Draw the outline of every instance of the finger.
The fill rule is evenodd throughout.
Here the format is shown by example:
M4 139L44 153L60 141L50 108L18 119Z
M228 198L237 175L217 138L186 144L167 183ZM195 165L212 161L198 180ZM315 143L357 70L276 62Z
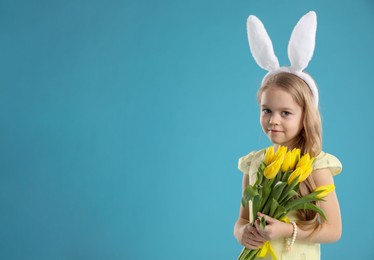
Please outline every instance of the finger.
M259 221L256 221L255 225L256 229L256 230L259 235L264 241L269 240L268 234L267 232L268 226L265 226L265 228L261 227Z
M256 222L254 226L252 226L252 225L248 227L247 228L246 232L248 235L257 234L258 234L257 228L256 226Z
M263 230L264 231L266 227L265 225L265 228L262 228L260 225L260 221L258 218L255 222L255 225L256 231L260 233L261 235Z
M274 219L267 215L263 214L259 212L257 213L259 214L257 214L259 218L260 218L264 217L266 222L267 223L271 223L275 220Z
M248 234L248 236L249 238L260 242L264 242L265 240L265 239L258 231L256 227L252 227L251 225L251 228L247 230Z
M244 245L246 247L250 249L257 249L259 247L263 246L264 243L262 242L251 239L247 239Z
M248 230L248 233L252 235L257 235L258 236L259 235L258 228L256 223L255 222L253 227L250 227L252 228Z
M263 235L256 230L254 231L253 232L253 236L254 240L261 242L265 242L266 240Z
M253 226L249 224L247 226L246 224L245 232L251 232L251 231L253 228Z

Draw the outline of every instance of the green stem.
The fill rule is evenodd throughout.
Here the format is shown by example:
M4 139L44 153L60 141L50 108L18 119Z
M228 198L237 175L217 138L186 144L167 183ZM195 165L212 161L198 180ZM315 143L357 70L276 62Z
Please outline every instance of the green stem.
M258 249L254 250L251 250L247 248L243 248L245 249L243 250L238 258L238 260L254 260L259 250Z

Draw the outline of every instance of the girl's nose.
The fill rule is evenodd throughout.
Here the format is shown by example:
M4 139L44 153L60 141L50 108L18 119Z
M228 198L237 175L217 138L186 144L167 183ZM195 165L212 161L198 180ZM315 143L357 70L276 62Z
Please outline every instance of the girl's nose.
M272 125L279 125L280 121L280 119L277 115L273 115L270 117L269 124Z

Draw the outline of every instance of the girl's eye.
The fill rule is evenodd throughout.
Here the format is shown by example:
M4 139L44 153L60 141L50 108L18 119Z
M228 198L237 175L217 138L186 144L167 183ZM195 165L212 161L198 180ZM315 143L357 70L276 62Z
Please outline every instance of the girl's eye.
M287 111L284 111L281 113L285 116L287 116L291 114L291 113Z
M271 110L269 109L264 109L261 111L265 114L271 113Z

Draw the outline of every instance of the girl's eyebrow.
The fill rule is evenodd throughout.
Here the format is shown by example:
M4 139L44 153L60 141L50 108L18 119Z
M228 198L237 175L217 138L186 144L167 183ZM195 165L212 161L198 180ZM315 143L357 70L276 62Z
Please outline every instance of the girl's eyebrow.
M287 111L294 111L294 109L289 107L283 107L285 108L280 108L277 110L282 110L282 111L286 110ZM268 107L266 104L262 104L261 107L264 108L268 108Z
M281 110L290 111L294 111L294 109L287 107L286 108L282 108Z

